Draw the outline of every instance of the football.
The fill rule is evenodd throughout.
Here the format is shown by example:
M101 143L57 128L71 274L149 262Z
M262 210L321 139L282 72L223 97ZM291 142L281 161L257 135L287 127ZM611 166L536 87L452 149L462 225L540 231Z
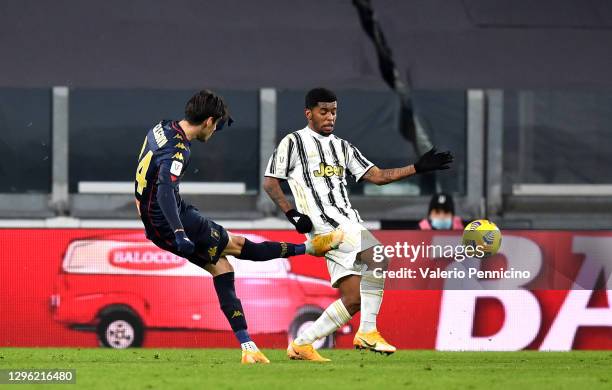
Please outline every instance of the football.
M493 222L483 219L470 222L464 229L462 240L462 244L465 246L470 246L474 248L480 247L480 250L476 252L479 253L485 252L483 257L491 256L497 253L501 244L502 236L501 232L497 226Z

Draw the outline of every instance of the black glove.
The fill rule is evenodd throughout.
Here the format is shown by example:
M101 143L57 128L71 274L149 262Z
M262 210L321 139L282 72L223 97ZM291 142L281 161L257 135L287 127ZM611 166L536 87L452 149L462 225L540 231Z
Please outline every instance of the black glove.
M285 213L287 218L295 227L298 232L303 234L311 231L313 227L312 221L307 215L300 213L295 209L291 209Z
M441 153L437 153L435 147L430 150L422 155L414 165L416 173L425 173L437 170L443 170L451 168L447 165L452 163L454 158L450 151L443 152Z
M182 230L178 230L174 232L175 236L175 242L177 249L179 253L187 255L191 255L195 250L195 246L193 242L187 237L186 233Z

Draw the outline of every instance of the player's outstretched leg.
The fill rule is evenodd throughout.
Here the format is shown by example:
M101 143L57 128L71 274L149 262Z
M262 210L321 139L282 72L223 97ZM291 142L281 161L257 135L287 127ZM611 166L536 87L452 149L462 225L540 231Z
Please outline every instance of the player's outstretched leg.
M240 259L255 261L265 261L277 258L283 258L306 254L310 254L316 256L322 256L327 252L338 247L342 241L344 233L340 229L329 233L318 235L302 244L297 244L282 242L267 241L259 243L255 243L241 236L235 235L230 235L230 240L227 246L223 252L223 255L232 255Z
M213 282L219 301L221 308L237 338L241 345L242 355L241 363L245 364L264 363L270 363L269 359L262 353L251 339L247 330L247 323L241 303L235 292L234 273L231 264L223 256L215 265L209 264L203 267L213 275Z
M367 269L362 274L360 284L361 306L361 317L360 326L354 338L353 343L356 349L365 349L389 355L395 352L396 348L385 340L377 329L376 322L381 305L383 297L385 279L374 276L373 269L378 268L386 270L388 265L387 261L373 263L371 249L360 253L360 260L367 265Z

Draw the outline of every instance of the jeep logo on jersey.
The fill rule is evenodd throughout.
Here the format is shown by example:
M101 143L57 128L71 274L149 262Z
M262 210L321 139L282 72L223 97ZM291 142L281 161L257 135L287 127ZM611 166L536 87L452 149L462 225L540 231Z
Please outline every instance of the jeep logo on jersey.
M112 266L130 269L155 271L181 267L188 261L171 253L147 246L133 246L114 249L110 251L108 259Z
M323 163L320 163L319 168L318 170L313 171L314 176L317 177L330 177L335 175L336 176L342 177L344 172L344 167L340 166L337 166L327 165Z

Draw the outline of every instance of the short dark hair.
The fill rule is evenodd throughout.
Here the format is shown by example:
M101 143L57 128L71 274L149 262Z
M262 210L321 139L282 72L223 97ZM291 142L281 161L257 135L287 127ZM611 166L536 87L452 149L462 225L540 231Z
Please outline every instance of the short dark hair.
M225 119L229 118L229 110L222 97L217 95L210 90L204 89L192 96L187 103L185 107L185 118L190 124L195 125L201 124L203 122L209 117L213 117L215 121L221 118Z
M305 100L305 107L309 109L313 109L320 102L333 102L337 101L336 94L332 91L325 88L320 87L316 88L310 90L306 95Z

